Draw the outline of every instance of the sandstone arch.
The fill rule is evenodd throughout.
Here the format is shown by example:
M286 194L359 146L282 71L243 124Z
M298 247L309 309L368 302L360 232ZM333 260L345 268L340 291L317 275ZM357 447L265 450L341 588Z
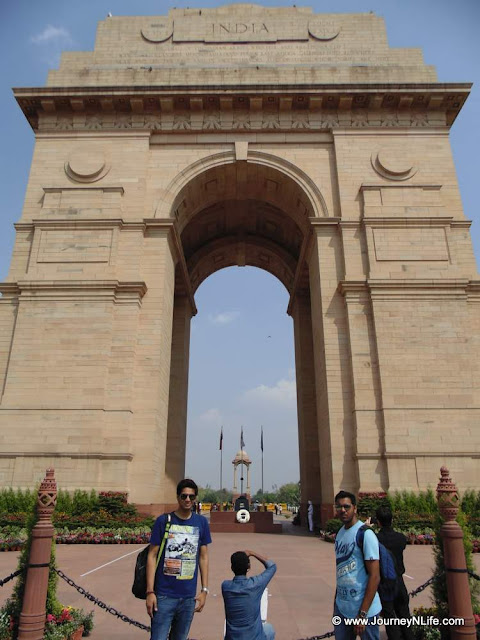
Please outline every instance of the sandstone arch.
M279 156L259 151L249 150L241 160L233 150L204 157L188 166L169 183L155 209L155 218L175 217L178 221L181 230L189 216L185 215L187 192L192 201L196 202L195 206L190 205L190 216L195 215L195 211L208 205L206 197L210 196L212 202L230 197L238 190L242 190L242 199L248 197L244 193L245 186L251 191L259 191L274 204L281 202L285 205L285 194L292 200L292 216L298 211L298 216L315 217L329 216L327 206L319 188L311 178L299 167ZM271 183L270 192L262 188L267 180ZM202 194L202 190L207 191L204 186L209 184L209 193ZM218 189L228 190L220 196ZM284 185L283 193L279 186Z

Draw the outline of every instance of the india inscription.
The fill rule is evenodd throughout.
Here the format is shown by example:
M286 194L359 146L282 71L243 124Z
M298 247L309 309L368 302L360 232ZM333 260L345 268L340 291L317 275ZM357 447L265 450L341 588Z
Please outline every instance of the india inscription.
M242 16L241 20L237 22L224 21L214 22L209 22L209 16L197 15L179 16L174 21L152 22L142 27L141 32L144 38L151 42L161 43L172 37L173 42L179 43L200 41L201 42L266 42L289 41L308 41L310 35L317 40L327 41L334 39L339 33L340 29L334 21L320 18L309 19L304 15L300 14L287 23L281 19L276 19L267 14L267 18L260 16Z

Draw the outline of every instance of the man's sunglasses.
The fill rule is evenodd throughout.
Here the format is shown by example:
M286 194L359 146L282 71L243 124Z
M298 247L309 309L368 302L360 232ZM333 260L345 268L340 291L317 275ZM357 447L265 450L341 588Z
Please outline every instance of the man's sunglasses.
M181 493L180 496L179 496L181 500L186 500L188 499L195 502L196 496L195 494L191 494Z
M353 505L335 505L335 510L338 511L344 510L345 511L349 511L350 509Z

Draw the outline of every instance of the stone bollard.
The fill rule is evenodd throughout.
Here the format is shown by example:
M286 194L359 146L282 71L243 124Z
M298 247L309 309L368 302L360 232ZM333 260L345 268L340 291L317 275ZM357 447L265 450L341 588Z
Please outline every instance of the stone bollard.
M447 586L449 617L463 618L466 623L462 626L455 626L449 627L450 636L451 640L476 640L476 633L471 603L470 590L463 541L463 532L456 520L459 508L459 498L456 486L449 477L449 471L444 465L441 469L441 477L437 487L437 498L440 512L444 520L441 530L441 536L443 541L444 557Z
M37 500L37 507L38 521L33 530L22 608L19 620L19 627L18 640L43 640L46 615L46 602L51 554L51 546L54 533L54 528L52 524L52 515L56 504L57 494L57 488L54 476L54 469L50 468L46 472L46 476L39 488Z

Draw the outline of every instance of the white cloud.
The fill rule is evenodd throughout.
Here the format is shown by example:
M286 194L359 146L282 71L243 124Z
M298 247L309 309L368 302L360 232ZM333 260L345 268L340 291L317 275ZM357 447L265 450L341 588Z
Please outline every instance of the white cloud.
M214 315L210 315L209 318L210 322L216 325L224 325L229 324L235 320L239 316L239 312L235 311L224 311L226 312L221 312Z
M296 393L296 384L295 380L280 379L274 386L260 385L252 389L246 391L243 395L243 399L249 404L259 405L264 406L279 407L291 409L295 409L297 400Z
M56 27L52 25L47 25L43 31L30 38L31 42L35 44L40 44L60 43L64 45L69 44L73 44L73 40L68 30L64 27Z
M220 425L222 420L222 414L218 408L211 408L199 416L199 419L202 423L215 426Z

